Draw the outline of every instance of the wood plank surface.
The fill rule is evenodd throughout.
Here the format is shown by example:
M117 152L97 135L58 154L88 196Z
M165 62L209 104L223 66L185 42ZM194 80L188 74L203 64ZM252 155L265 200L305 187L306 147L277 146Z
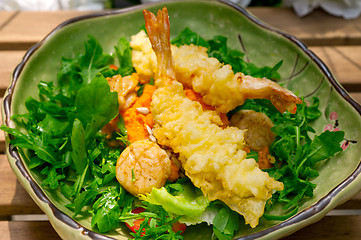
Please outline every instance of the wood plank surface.
M6 88L7 88L10 82L11 76L13 72L16 67L21 61L26 52L25 50L21 50L19 51L0 51L0 59L3 60L4 61L0 61L0 95L3 96ZM5 61L2 59L6 59L6 61Z
M338 209L349 209L356 210L356 209L360 210L361 208L361 192L360 192L349 200L335 208Z
M15 17L16 17L17 13L18 12L8 11L0 11L0 30L10 21Z
M90 12L74 11L66 11L44 12L23 11L18 13L16 17L7 22L0 30L0 50L9 49L17 50L20 49L27 49L42 39L62 22L71 18L89 13ZM0 12L0 15L4 13Z
M5 151L5 133L2 131L0 131L0 155L4 153ZM2 114L0 114L0 124L3 124L2 119ZM2 103L2 98L0 98L0 102ZM0 158L1 160L1 155Z
M56 240L61 239L48 221L26 221L22 222L16 221L0 221L0 240Z
M352 93L350 94L353 99L354 97L354 101L355 99L360 105L361 103L361 92L356 92L358 93Z
M283 238L283 240L304 240L307 235L307 240L333 239L331 240L357 240L361 239L361 233L360 228L361 216L350 216L346 218L343 216L326 216L326 217L315 223L298 231L290 236ZM48 221L0 221L0 240L16 239L17 240L37 240L60 239L60 238L52 227Z
M26 191L18 181L9 164L5 154L0 154L0 194L0 212L0 217L10 216L16 214L36 214L43 213L39 207L34 202Z
M340 18L330 15L321 10L317 10L302 18L297 17L292 9L284 8L251 7L247 9L258 18L262 20L271 26L293 35L299 38L307 44L311 46L328 45L361 45L361 18L354 19L350 20L340 21ZM8 22L13 13L3 12L0 11L0 22L7 23L0 28L0 49L24 49L28 48L45 37L48 33L62 22L70 18L91 13L87 12L66 11L62 12L20 12Z
M326 65L336 77L338 81L340 81L347 90L351 92L361 92L361 83L360 85L361 77L361 46L335 46L331 47L312 47L310 48Z
M312 240L324 240L328 239L337 240L352 240L361 239L361 233L360 228L361 216L348 216L347 218L344 216L327 216L315 223L298 231L290 236L283 238L283 240L305 240L303 239Z
M282 8L252 7L246 8L257 17L271 26L290 34L294 35L309 45L317 46L322 45L361 45L361 18L358 18L350 20L345 20L342 18L331 15L322 10L316 10L306 16L301 18L296 16L296 15L292 9Z

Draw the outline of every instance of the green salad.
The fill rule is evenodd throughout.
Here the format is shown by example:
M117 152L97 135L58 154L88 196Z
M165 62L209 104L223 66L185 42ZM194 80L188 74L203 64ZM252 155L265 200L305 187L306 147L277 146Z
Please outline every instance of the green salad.
M106 78L119 74L126 77L135 71L132 65L132 50L128 41L124 38L120 39L112 54L103 52L102 47L94 37L90 36L84 45L84 51L79 53L73 58L62 57L56 82L39 82L39 97L30 97L24 102L28 113L12 116L12 120L25 129L27 133L2 125L0 129L15 137L10 141L21 153L26 149L31 157L26 163L31 170L40 172L43 177L41 184L44 188L61 192L69 201L67 207L74 212L72 218L76 220L79 216L90 216L92 229L103 234L127 224L130 234L136 239L183 239L182 233L187 230L186 225L198 224L200 220L193 217L201 215L201 220L209 225L213 230L213 237L222 240L231 239L244 221L241 216L220 201L209 201L191 182L187 177L181 177L175 182L167 182L165 186L159 189L154 189L150 194L139 199L125 191L116 179L116 163L119 156L128 144L127 132L119 112L118 97L117 92L111 92ZM312 196L316 185L310 181L319 175L314 165L342 151L340 144L344 137L343 131L332 132L326 131L317 136L310 124L319 118L321 114L318 108L319 100L315 97L309 107L305 102L298 105L296 114L281 113L267 100L259 99L249 100L226 115L230 117L239 110L248 109L264 113L275 123L272 129L276 136L275 140L270 147L270 153L276 160L272 168L264 169L272 177L284 184L284 190L274 193L266 206L264 218L270 220L284 220L297 213L299 205ZM245 60L245 55L240 51L229 48L225 37L217 36L207 41L187 27L171 43L176 45L193 44L207 47L209 56L217 58L220 62L231 65L234 72L239 72L256 77L263 77L277 81L280 77L278 70L282 65L282 60L272 67L259 67ZM118 115L118 124L119 131L112 134L110 138L101 133L101 129ZM285 214L281 216L270 214L275 204L282 204ZM251 151L247 156L257 159L257 152ZM115 140L121 143L115 147L107 143ZM142 94L143 85L139 85L138 95ZM111 68L112 63L118 68Z

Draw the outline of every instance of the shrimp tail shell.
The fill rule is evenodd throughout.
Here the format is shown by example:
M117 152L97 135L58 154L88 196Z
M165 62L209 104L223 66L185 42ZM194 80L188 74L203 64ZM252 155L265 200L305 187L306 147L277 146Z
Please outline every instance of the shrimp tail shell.
M156 75L156 79L162 79L166 78L175 79L175 74L173 68L171 48L170 37L170 26L168 12L167 8L164 7L162 10L158 10L157 16L147 10L144 10L143 13L145 20L145 25L147 32L149 38L153 49L156 55L158 64L157 65L158 67Z

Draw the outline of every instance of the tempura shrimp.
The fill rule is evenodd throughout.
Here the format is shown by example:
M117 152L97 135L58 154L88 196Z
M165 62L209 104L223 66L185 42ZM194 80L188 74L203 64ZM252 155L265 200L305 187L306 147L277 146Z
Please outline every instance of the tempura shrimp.
M218 113L213 110L203 110L201 104L187 98L182 85L178 82L173 68L172 55L169 39L169 23L167 9L163 7L163 11L159 9L157 17L145 10L144 14L146 22L146 28L158 61L157 70L155 77L155 82L158 87L152 98L151 110L155 122L154 135L162 146L170 147L174 152L179 154L179 159L186 174L195 186L201 189L204 195L211 200L219 199L229 206L230 208L244 216L246 223L253 227L257 226L259 219L263 213L266 202L271 196L274 190L282 190L284 185L270 177L267 173L260 170L254 159L246 159L246 153L244 149L244 131L235 127L221 127L222 123Z
M177 80L183 84L191 88L196 92L200 93L203 97L204 102L215 107L218 112L225 113L244 103L245 99L269 99L276 108L281 112L287 110L292 113L295 113L297 108L296 105L302 102L297 96L287 89L283 88L275 82L264 78L256 78L240 73L234 73L230 65L222 65L217 59L208 57L207 49L201 46L185 45L178 48L173 46L174 56L174 63Z
M168 178L171 174L171 162L165 150L161 149L158 144L155 143L148 140L141 140L135 142L130 145L123 151L118 160L116 166L116 177L120 184L131 194L136 195L150 193L153 188L159 188L163 186Z
M225 113L244 103L245 99L256 99L254 98L269 99L281 113L287 110L292 113L296 112L296 104L302 103L300 99L290 91L282 87L275 82L264 78L255 78L239 73L234 73L231 66L222 64L216 58L208 57L207 48L193 45L169 46L169 43L163 45L169 50L159 49L155 50L164 54L154 56L154 52L150 52L150 41L155 48L161 48L162 46L159 42L161 38L166 37L166 34L159 39L155 39L152 33L147 35L152 39L148 39L145 33L141 31L135 36L132 39L131 45L134 46L133 53L133 63L137 71L146 72L149 79L151 73L156 70L154 61L169 61L160 64L166 68L157 73L171 71L169 74L174 80L174 73L176 79L185 86L192 89L196 92L201 94L205 103L214 106L218 112ZM155 25L153 32L158 30L160 25ZM171 49L172 58L168 57ZM172 64L172 68L168 67Z

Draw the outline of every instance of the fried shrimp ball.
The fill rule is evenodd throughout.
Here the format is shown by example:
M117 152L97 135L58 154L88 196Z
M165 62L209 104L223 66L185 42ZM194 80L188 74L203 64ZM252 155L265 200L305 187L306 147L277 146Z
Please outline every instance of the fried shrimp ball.
M117 161L116 168L116 177L119 183L130 193L134 195L150 193L153 187L158 188L163 187L171 172L171 162L165 150L161 149L158 144L155 143L148 140L141 140L131 143L122 153Z

